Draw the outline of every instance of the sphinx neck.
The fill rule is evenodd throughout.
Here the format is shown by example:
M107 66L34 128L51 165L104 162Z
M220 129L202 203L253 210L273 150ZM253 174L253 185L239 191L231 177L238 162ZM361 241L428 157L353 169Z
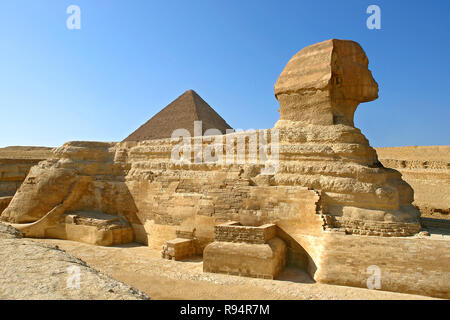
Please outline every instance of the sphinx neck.
M359 103L353 100L339 99L334 99L328 90L316 90L314 91L304 91L299 93L281 94L277 96L280 106L280 119L277 123L276 127L285 126L286 124L303 126L308 125L335 125L342 124L354 127L354 120L353 122L354 113Z

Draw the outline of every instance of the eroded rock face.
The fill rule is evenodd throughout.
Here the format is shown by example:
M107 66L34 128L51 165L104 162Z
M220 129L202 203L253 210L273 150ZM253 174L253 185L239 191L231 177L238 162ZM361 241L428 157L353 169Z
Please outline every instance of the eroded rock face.
M353 125L353 115L359 103L375 100L378 96L378 86L368 68L368 59L357 42L333 39L310 46L297 53L288 63L275 85L275 94L280 104L280 119L274 126L280 130L280 167L274 178L277 185L298 185L322 191L321 205L323 213L329 216L328 226L344 229L349 233L355 233L375 235L408 235L416 233L420 228L418 220L419 212L410 204L413 200L413 190L401 177L400 173L394 170L384 168L378 160L376 153L362 133Z
M409 147L397 147L377 148L377 153L380 160L385 167L391 168L397 170L402 173L402 178L414 188L414 205L420 208L422 216L432 216L433 218L446 219L450 214L450 146L411 146Z
M1 216L3 220L16 224L28 224L16 226L28 236L35 237L47 237L77 240L105 245L129 242L133 240L133 234L127 223L140 223L136 215L137 210L133 199L124 182L124 172L125 168L122 163L114 161L115 153L114 143L85 142L70 142L55 150L52 159L44 161L33 167L10 203ZM124 226L117 229L112 222L105 227L101 224L95 224L89 225L77 223L69 223L63 214L74 212L90 212L124 218ZM121 235L127 233L126 237Z
M26 179L17 192L7 209L3 212L2 217L8 221L18 223L26 223L33 222L41 218L48 212L57 205L61 203L73 187L77 178L77 171L73 169L52 167L52 161L47 162L43 162L39 165L32 167Z
M368 68L368 59L359 44L353 41L332 39L305 48L292 57L281 74L275 85L275 95L280 103L280 120L275 127L291 126L290 121L294 121L303 125L313 124L320 125L346 124L353 126L353 115L359 103L375 100L378 96L378 86Z

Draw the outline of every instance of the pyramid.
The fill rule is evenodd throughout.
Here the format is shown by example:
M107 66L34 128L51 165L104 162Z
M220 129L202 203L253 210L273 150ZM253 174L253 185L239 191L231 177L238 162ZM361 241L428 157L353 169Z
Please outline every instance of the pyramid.
M194 121L202 121L202 135L207 129L214 128L219 130L223 133L226 133L226 129L232 129L222 117L218 114L193 90L188 90L164 108L125 139L122 141L140 141L166 138L170 138L174 130L182 128L187 129L193 137L194 135Z

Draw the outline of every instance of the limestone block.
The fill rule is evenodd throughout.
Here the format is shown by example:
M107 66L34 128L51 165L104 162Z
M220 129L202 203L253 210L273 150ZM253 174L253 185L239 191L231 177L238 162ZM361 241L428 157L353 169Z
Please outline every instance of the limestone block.
M8 207L2 214L2 218L7 221L15 223L27 223L36 221L41 218L64 199L69 192L76 180L77 172L72 169L65 169L54 167L48 168L52 163L44 161L37 166L32 167L26 179L17 192Z
M133 241L133 230L128 222L122 217L114 216L99 212L72 212L64 214L65 238L68 240L76 241L105 246L121 244L125 244Z
M170 240L165 243L162 248L162 257L170 260L172 259L178 261L192 256L196 253L195 247L195 243L194 245L195 240L191 239L177 238L176 239Z
M267 224L256 227L254 226L244 226L237 222L233 221L222 224L217 225L215 228L215 241L238 242L243 242L252 244L263 244L268 242L268 241L276 236L276 224Z
M323 247L321 258L316 260L318 269L314 277L316 281L332 284L367 288L367 283L372 274L367 268L372 265L379 269L381 290L433 296L448 299L450 298L450 241L449 236L438 235L424 238L412 237L392 237L388 238L348 235L343 235L335 233L325 233L321 243Z
M252 244L240 242L221 242L217 241L210 244L205 248L203 258L203 271L208 272L221 273L259 278L272 279L276 277L283 268L285 263L286 247L285 243L280 239L276 237L269 240L264 244Z

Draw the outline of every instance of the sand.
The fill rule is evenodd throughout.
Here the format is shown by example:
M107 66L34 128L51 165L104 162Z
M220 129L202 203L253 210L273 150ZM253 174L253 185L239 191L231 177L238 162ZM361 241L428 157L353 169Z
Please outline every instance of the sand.
M432 299L423 296L404 294L359 288L337 286L315 283L305 272L293 267L287 267L277 280L257 279L202 272L202 259L198 257L182 261L163 260L159 251L150 248L136 243L111 247L103 247L63 240L33 239L36 241L53 244L86 262L90 266L115 279L141 290L153 299L223 299L227 300L238 299L288 299L313 300L320 299L403 299L407 300L416 299Z

